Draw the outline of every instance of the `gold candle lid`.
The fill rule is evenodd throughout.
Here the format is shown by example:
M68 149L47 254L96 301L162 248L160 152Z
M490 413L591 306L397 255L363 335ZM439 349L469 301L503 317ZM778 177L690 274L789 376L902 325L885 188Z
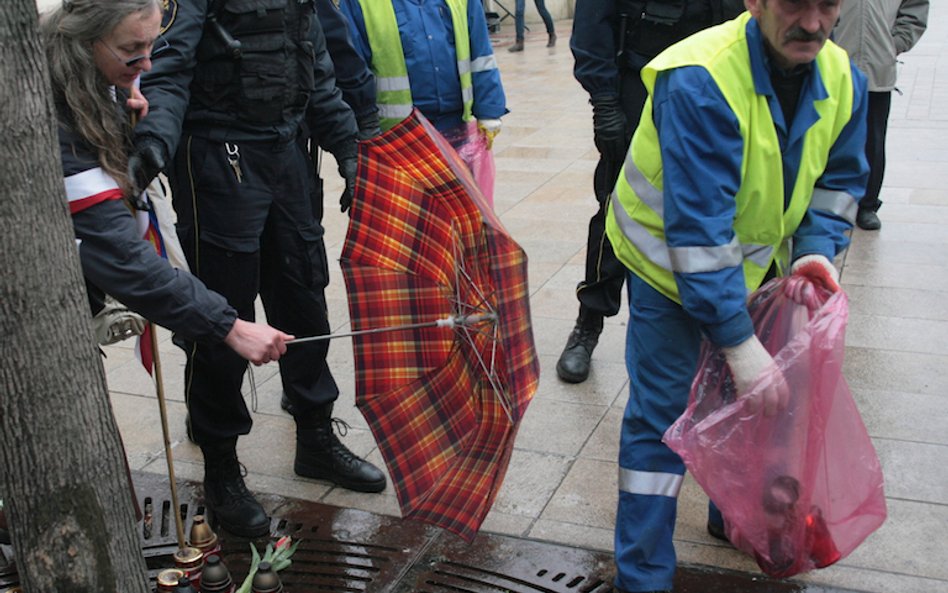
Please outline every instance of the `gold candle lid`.
M184 576L184 572L179 569L172 568L163 570L157 575L157 585L159 588L163 587L172 589L177 586L179 579Z
M192 568L201 566L203 558L203 554L200 549L191 546L187 547L179 548L174 554L175 565L180 568Z
M210 549L216 545L218 541L217 535L206 521L204 515L194 515L193 522L190 531L189 542L191 546L204 550Z

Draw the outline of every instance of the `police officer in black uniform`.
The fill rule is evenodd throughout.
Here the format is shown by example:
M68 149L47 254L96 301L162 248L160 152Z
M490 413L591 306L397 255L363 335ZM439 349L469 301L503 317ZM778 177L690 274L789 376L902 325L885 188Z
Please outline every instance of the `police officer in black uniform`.
M574 76L589 94L593 109L594 139L601 156L594 174L594 191L599 207L589 223L585 277L577 286L577 297L580 303L578 318L556 367L559 379L571 383L584 382L588 376L591 356L603 328L603 319L618 314L626 269L615 256L605 233L606 209L647 96L640 74L641 68L668 46L706 27L737 16L744 10L743 0L577 0L570 46L575 59Z
M211 288L225 296L243 319L253 319L258 292L271 325L300 337L330 333L325 296L329 275L322 228L322 199L307 144L311 138L334 155L347 186L339 202L344 210L351 204L356 168L356 119L337 88L324 34L312 0L166 0L163 32L170 45L142 81L142 90L150 103L150 113L135 129L135 150L129 162L130 178L141 188L166 166L178 220L178 232L192 271ZM187 358L185 385L191 434L205 456L205 503L222 527L240 536L255 537L269 533L269 518L243 482L236 452L237 436L250 432L251 418L240 391L246 364L224 348L184 342ZM283 390L291 404L297 427L295 471L300 476L327 480L351 490L381 492L387 484L383 472L345 448L333 431L332 407L339 390L326 362L327 341L293 345L279 361Z

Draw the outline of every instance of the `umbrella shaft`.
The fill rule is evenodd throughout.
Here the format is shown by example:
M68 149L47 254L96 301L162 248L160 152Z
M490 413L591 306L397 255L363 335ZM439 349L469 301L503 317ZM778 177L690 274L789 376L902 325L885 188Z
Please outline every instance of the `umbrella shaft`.
M444 318L435 321L401 325L342 333L337 333L299 338L285 342L288 345L317 341L321 341L344 337L351 337L396 331L433 327L453 328L458 325L465 326L472 326L481 323L492 322L496 320L496 314L488 313Z

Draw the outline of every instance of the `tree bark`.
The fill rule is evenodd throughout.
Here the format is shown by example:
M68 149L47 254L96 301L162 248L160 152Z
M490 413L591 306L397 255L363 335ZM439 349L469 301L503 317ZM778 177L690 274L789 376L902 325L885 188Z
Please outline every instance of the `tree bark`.
M77 251L66 202L45 55L38 34L36 0L1 0L0 5L0 127L4 132L0 147L0 491L11 530L21 585L30 593L98 592L148 593L149 586L124 465L124 451L110 405L101 358L94 340Z

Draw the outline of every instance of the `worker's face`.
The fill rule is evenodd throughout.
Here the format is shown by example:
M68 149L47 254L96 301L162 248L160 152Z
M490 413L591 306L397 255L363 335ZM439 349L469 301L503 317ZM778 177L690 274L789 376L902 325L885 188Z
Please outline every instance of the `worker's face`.
M801 64L812 62L823 47L838 19L842 0L745 0L745 4L752 15L757 20L766 41L773 51L773 56L779 68L788 69Z
M161 13L157 8L133 13L124 18L110 33L97 40L93 45L93 55L95 64L109 82L119 88L130 88L140 73L151 69L151 57L160 28L161 20Z

